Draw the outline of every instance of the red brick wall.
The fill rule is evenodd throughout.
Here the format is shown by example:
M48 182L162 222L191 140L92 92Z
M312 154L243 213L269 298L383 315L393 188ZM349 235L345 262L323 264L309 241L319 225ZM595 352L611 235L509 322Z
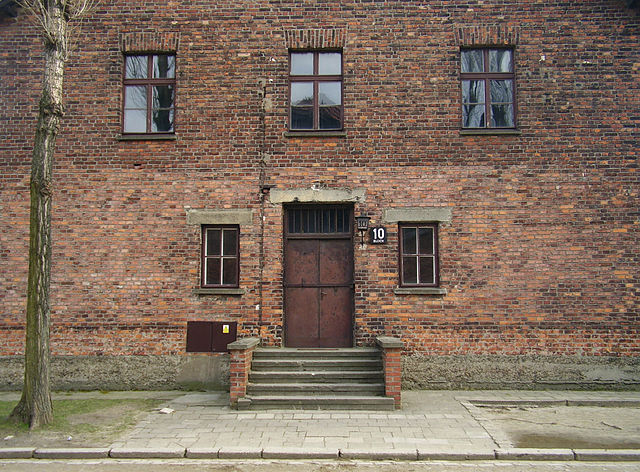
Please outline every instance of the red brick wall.
M394 295L398 281L397 226L388 224L388 245L356 247L355 337L358 344L372 344L375 334L401 337L406 351L439 354L523 354L637 356L640 350L638 299L640 284L638 231L639 22L637 10L626 9L624 0L580 2L529 1L365 2L273 2L255 1L225 2L112 2L83 24L66 74L66 113L57 146L53 228L52 351L59 355L182 354L187 320L238 320L241 335L260 335L268 344L282 342L282 206L260 201L260 182L283 188L366 188L365 200L355 205L355 214L368 214L376 226L388 207L451 207L453 219L440 227L441 283L448 295ZM37 36L23 17L0 19L0 280L0 356L22 353L27 260L29 158L42 62ZM346 137L287 138L287 45L323 45L322 40L343 44ZM176 140L170 141L120 141L122 49L149 40L151 49L178 49ZM485 43L515 46L519 136L466 136L460 134L459 46ZM241 296L198 296L191 293L199 284L200 230L186 223L186 209L253 209L253 224L241 227Z

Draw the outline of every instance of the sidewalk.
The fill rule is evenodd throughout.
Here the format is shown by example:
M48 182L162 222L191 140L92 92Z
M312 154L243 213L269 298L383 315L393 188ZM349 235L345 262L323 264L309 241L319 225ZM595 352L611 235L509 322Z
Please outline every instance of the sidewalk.
M134 458L279 459L326 459L467 460L640 461L640 392L420 391L403 391L403 409L392 412L301 410L235 411L228 407L228 393L136 392L111 392L114 398L131 396L169 398L165 406L173 411L167 414L152 412L131 431L107 448L55 449L30 448L0 449L0 458ZM582 434L587 442L574 442ZM542 439L535 435L548 434ZM74 394L87 396L90 392Z

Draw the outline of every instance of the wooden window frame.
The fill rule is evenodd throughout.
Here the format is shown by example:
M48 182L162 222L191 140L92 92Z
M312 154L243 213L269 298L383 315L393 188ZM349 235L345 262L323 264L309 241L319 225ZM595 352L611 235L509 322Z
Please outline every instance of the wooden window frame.
M172 136L175 134L177 86L177 59L175 53L129 53L124 55L124 60L122 76L122 108L121 131L123 136ZM146 98L147 102L146 121L145 131L129 131L125 130L126 93L127 86L142 86L146 87ZM173 120L172 129L167 131L152 131L153 99L153 89L157 86L173 86L173 102L171 108L173 112ZM174 58L174 78L153 78L153 57L168 56ZM127 58L136 56L147 57L147 78L127 78Z
M398 224L399 256L399 286L408 288L417 287L440 287L439 264L438 223L412 223L404 222ZM416 253L404 253L404 247L403 228L431 228L433 231L433 253L420 253L419 239L416 239ZM434 271L433 282L425 283L420 281L419 260L421 256L434 257ZM416 279L418 283L407 283L404 279L404 257L415 257L417 266Z
M516 95L516 70L515 49L512 47L466 47L461 49L460 56L460 84L461 114L461 130L513 130L517 129L517 115L518 115ZM512 80L512 86L513 126L491 126L492 117L491 100L491 80ZM462 89L462 85L465 80L484 81L485 109L485 127L476 127L464 126L465 114L464 110L465 104ZM509 72L489 72L489 57L490 51L511 51L512 70ZM462 51L483 51L483 72L462 72Z
M343 51L339 49L324 49L320 50L289 50L289 65L288 118L288 130L294 132L299 133L309 132L313 133L332 132L341 132L344 128L344 60ZM291 103L292 82L309 82L313 83L313 128L294 128L292 125L292 113L293 107ZM320 106L318 100L318 87L321 82L340 82L340 127L336 128L320 128ZM313 75L292 75L292 55L298 53L313 53ZM325 53L340 53L340 75L319 75L319 55Z
M201 256L201 288L235 288L239 287L240 268L240 229L238 225L202 225ZM221 230L221 239L220 243L221 251L220 255L207 255L207 234L209 230ZM207 274L207 266L208 260L220 259L220 283L212 283L206 280ZM224 249L223 245L224 241L224 231L236 231L236 247L233 255L224 255ZM224 279L224 260L229 260L235 258L235 273L236 275L234 283L223 283Z

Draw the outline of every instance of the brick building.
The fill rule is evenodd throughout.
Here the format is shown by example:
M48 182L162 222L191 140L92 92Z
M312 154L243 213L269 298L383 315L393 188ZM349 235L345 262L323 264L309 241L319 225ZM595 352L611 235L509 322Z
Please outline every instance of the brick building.
M205 352L225 334L258 337L265 346L370 346L379 334L402 339L404 387L637 386L640 380L639 231L640 24L637 7L624 0L563 1L538 0L352 1L116 1L106 2L80 26L65 78L66 112L55 150L51 343L56 387L146 388L227 383L228 354ZM0 18L0 362L5 389L21 383L27 267L30 154L42 68L40 40L22 10L2 0ZM356 217L369 217L367 231L358 231Z

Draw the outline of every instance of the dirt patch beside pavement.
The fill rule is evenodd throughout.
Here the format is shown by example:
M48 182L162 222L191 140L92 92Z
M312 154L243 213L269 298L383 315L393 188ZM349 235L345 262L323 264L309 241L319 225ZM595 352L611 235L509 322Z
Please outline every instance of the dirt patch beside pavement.
M504 405L474 406L472 413L494 439L501 448L534 448L603 449L640 449L640 408L619 406L568 406Z
M0 401L0 447L107 447L117 438L142 419L151 411L164 402L159 399L111 399L92 398L82 399L54 400L54 421L49 425L31 431L25 425L15 424L7 418L17 402Z

